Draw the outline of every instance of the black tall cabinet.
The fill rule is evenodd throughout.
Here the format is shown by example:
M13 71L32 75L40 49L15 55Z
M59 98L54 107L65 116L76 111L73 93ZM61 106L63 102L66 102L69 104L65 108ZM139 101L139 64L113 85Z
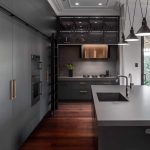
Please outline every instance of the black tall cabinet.
M58 76L56 75L58 75L57 68L58 65L57 60L57 50L58 52L57 45L57 40L55 34L52 34L51 41L51 110L52 114L58 107L58 103L57 92L57 80Z

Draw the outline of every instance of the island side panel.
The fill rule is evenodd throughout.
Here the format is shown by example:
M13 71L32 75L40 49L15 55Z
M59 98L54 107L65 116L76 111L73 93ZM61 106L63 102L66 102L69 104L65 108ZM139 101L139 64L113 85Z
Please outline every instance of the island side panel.
M145 127L127 126L106 126L108 127L102 126L98 126L98 132L97 130L98 136L98 150L150 150L150 134L146 134L145 131L146 129L150 129L150 127Z

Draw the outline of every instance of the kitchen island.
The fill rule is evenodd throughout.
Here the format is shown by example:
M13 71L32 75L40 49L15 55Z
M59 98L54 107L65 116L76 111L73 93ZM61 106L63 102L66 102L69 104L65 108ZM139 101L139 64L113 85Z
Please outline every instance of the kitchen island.
M144 86L135 86L131 89L129 91L129 96L130 97L126 98L125 86L117 85L92 85L93 102L94 104L95 113L97 124L98 146L98 150L149 150L150 148L150 87ZM110 102L112 101L99 101L97 94L98 93L119 93L123 95L128 101L117 101Z

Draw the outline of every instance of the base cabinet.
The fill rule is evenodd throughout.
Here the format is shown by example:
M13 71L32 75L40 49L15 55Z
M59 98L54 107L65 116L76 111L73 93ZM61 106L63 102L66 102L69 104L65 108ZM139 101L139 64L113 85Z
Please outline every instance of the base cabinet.
M150 148L150 142L149 144L150 138L150 134L146 133L146 131L150 130L150 127L134 126L109 126L105 127L98 127L98 150L149 150Z
M71 81L59 81L58 84L58 97L59 101L64 100L90 100L88 101L92 100L92 96L91 85L109 85L114 84L112 85L118 84L115 79L106 79L101 81L99 80L100 81L95 80L97 81L89 81L91 80L87 81L83 80L79 81L75 80Z

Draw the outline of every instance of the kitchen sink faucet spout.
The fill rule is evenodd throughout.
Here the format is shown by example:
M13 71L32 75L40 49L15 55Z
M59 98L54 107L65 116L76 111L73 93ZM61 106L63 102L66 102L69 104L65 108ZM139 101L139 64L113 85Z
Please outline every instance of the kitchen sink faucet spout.
M126 97L128 97L128 77L123 75L119 75L117 76L118 80L120 78L125 78L126 80Z
M132 86L135 84L133 83L132 82L132 74L130 72L128 76L130 80L130 89L132 89Z

